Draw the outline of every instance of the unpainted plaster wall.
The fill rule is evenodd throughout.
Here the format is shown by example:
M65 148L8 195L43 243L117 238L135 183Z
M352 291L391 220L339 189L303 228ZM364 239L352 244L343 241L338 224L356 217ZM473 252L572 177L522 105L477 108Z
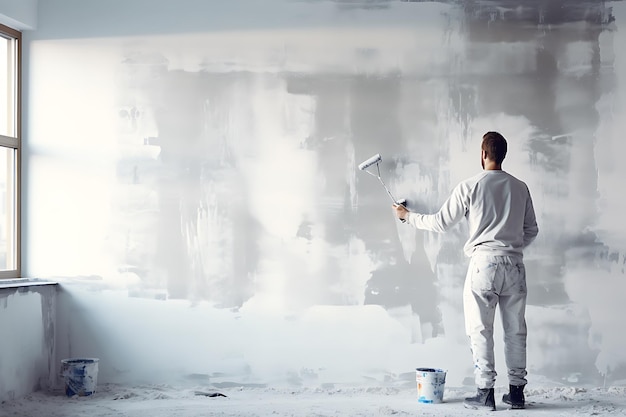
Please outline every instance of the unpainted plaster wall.
M357 164L376 153L382 153L381 173L397 196L407 198L412 210L435 211L458 181L479 171L479 140L486 130L500 130L510 141L504 168L530 185L541 234L526 254L529 289L529 374L531 383L601 383L625 378L624 334L618 331L623 304L626 231L621 220L625 200L621 192L626 70L625 5L620 2L561 1L442 3L387 1L270 1L206 2L47 0L39 5L38 29L25 34L25 270L28 275L60 279L63 287L59 309L58 356L99 356L102 380L113 382L201 377L216 383L311 384L346 382L413 382L415 366L446 367L450 385L471 384L472 367L462 319L461 292L467 261L463 256L464 224L444 236L416 231L396 222L381 184L357 169ZM496 333L498 373L504 375L500 333Z
M19 398L34 391L54 388L58 382L56 376L58 372L55 347L56 303L57 286L53 285L42 285L32 286L26 285L18 288L6 288L0 285L0 402Z

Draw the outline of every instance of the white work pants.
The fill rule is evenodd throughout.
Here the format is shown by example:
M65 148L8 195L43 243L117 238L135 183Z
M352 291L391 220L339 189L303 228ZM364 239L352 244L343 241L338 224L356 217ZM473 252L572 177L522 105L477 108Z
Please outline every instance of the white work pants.
M475 381L478 388L494 388L496 375L494 353L493 328L496 306L499 305L504 333L505 360L508 371L509 384L518 386L526 384L526 341L527 331L525 319L526 298L527 294L525 267L521 256L494 256L475 254L471 259L466 278L463 295L466 332L469 337L474 364Z

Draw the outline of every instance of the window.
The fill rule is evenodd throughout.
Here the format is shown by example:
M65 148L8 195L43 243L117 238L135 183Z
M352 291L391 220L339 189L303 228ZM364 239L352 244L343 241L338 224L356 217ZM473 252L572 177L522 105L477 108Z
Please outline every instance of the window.
M21 123L20 106L21 35L19 31L0 25L0 278L13 278L20 277L20 174L20 145Z

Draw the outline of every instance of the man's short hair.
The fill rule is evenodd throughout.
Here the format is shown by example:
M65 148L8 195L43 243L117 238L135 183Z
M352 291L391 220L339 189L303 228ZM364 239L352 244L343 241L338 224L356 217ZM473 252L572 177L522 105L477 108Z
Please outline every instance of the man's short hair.
M486 152L488 158L493 161L500 166L506 155L507 151L507 141L499 132L491 131L484 134L481 149Z

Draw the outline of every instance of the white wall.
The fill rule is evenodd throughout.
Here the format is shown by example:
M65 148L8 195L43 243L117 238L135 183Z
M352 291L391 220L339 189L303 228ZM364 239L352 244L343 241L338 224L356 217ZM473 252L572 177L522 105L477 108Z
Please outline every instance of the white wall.
M510 140L505 169L527 182L534 197L541 235L526 254L529 285L529 370L532 383L608 383L625 378L624 334L615 331L622 304L626 231L618 218L624 199L619 190L623 121L619 114L626 78L623 30L626 12L622 3L557 10L518 9L493 13L486 4L470 10L447 4L416 2L271 1L205 2L190 0L173 4L163 1L92 1L48 0L40 4L38 30L25 34L25 274L63 280L57 356L101 356L100 371L105 382L183 378L199 374L221 383L413 383L415 366L447 367L450 385L471 384L472 365L462 323L461 292L467 261L463 256L464 226L444 235L416 232L394 220L386 194L375 179L355 169L359 162L378 152L383 155L382 173L391 188L415 210L435 211L458 181L478 171L479 138L486 130L499 130ZM499 384L507 384L498 341Z

